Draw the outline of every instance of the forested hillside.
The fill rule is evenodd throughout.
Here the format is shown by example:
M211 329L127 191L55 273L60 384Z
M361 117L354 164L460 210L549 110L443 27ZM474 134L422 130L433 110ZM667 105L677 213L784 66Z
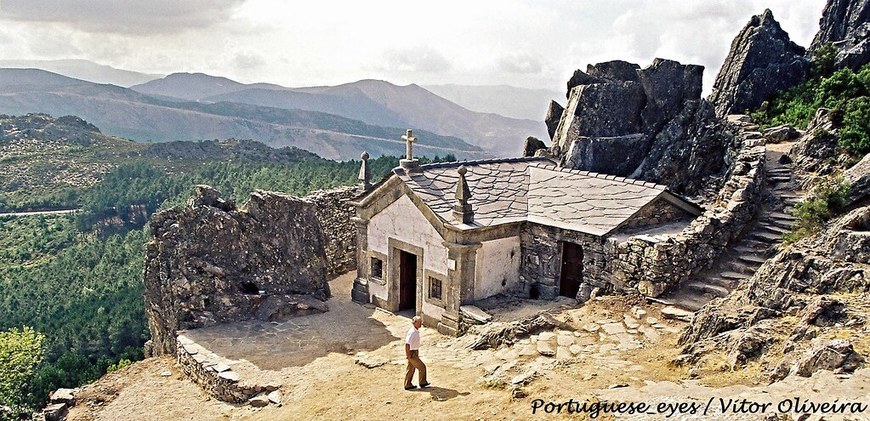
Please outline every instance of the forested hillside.
M68 160L64 180L77 175L88 182L66 183L57 177L0 178L0 190L7 210L28 208L27 203L51 204L82 209L73 215L0 216L0 332L8 332L0 348L19 349L37 342L44 355L36 366L15 366L28 371L22 382L0 397L0 405L35 408L46 401L49 392L59 387L71 387L97 379L102 373L142 357L142 346L148 338L144 309L142 281L144 246L148 233L147 218L157 209L186 201L194 184L210 184L229 198L242 201L253 189L275 190L301 196L315 190L356 183L359 161L338 162L321 159L307 152L288 148L276 150L254 142L229 141L211 142L176 142L153 147L102 136L97 129L78 119L69 121L88 130L78 132L47 116L39 116L40 126L32 126L25 142L8 134L0 143L3 151L27 149L29 153L0 155L4 169L17 168L14 163L28 162L25 168L41 162L44 173L56 172L58 156ZM398 157L383 157L369 161L376 178L381 176L398 164ZM34 191L37 197L50 198L53 191L67 192L56 203L28 198L27 191ZM25 327L33 329L31 337L20 333Z

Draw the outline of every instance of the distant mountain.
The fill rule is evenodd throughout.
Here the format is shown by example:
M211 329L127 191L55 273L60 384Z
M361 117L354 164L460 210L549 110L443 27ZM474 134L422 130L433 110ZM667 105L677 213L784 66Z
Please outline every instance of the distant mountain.
M34 112L41 112L57 116L76 115L99 127L104 133L131 139L147 141L160 141L237 138L257 140L274 147L293 146L310 151L329 159L355 159L364 149L374 156L386 154L397 155L404 154L404 143L399 140L406 127L383 127L326 113L275 108L246 104L167 101L114 85L101 85L70 78L40 70L0 69L0 113L19 115ZM419 130L419 137L426 140L414 146L419 153L431 156L452 153L459 157L477 158L489 155L457 138Z
M519 154L524 138L531 135L543 138L547 136L543 118L548 102L543 104L537 120L527 120L504 117L496 114L471 111L445 99L417 85L398 86L385 81L366 80L335 86L292 88L266 84L242 84L229 79L201 74L173 74L161 79L131 88L141 93L205 102L232 102L288 109L296 109L330 113L376 125L408 127L461 138L494 154L507 156Z
M0 68L27 68L40 69L77 79L98 83L104 83L127 87L139 84L162 77L162 75L141 73L132 71L118 69L110 66L98 64L87 60L69 59L65 60L0 60Z
M444 85L423 85L424 88L442 97L471 110L487 113L495 113L508 117L540 121L544 119L550 100L563 98L564 93L543 89L532 89L515 87L506 85L480 86L446 84Z
M135 91L153 96L177 98L192 101L202 101L209 97L228 93L257 88L277 90L286 89L278 85L270 84L245 84L222 77L213 76L201 73L174 73L164 77L130 87Z

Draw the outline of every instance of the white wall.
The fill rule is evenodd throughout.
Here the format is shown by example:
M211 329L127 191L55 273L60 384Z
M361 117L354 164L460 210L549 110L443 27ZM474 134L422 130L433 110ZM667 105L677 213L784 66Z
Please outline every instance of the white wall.
M388 239L392 238L423 248L423 268L447 276L447 249L442 245L443 239L407 196L403 196L379 213L370 218L368 226L368 250L379 252L389 257ZM369 289L372 294L387 300L387 287L370 282ZM384 261L384 272L387 277L391 273L389 266L392 262Z
M520 238L518 236L482 242L481 246L477 251L475 266L474 300L480 300L499 293L512 293L518 288L520 263Z

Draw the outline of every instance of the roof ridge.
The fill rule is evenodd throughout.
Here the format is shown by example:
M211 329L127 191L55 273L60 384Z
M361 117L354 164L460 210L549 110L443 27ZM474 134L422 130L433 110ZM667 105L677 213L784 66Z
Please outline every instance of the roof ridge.
M548 161L552 162L553 161L546 157L512 157L508 158L495 158L466 161L443 162L420 165L420 169L448 168L453 166L470 165L492 164L497 163L531 162L539 162Z
M610 181L615 181L627 184L633 184L661 190L669 191L666 185L659 184L643 180L627 177L623 177L610 174L606 174L583 170L579 170L558 166L554 168L542 167L548 170L587 176Z

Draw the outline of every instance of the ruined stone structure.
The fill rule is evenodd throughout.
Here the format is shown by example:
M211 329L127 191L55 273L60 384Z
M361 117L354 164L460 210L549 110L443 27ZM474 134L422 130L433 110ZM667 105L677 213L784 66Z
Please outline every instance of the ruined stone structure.
M412 309L424 318L424 323L448 334L455 334L461 330L460 307L496 294L513 294L552 299L559 295L586 298L593 288L611 289L609 269L612 258L605 250L605 238L624 229L636 232L657 223L679 221L685 224L701 211L698 207L674 195L663 186L637 180L561 168L547 158L523 158L420 165L410 155L392 175L356 199L358 236L358 274L353 293L354 300L373 303L392 311Z
M354 208L349 208L345 200L356 193L352 188L317 193L302 199L277 193L257 191L253 193L243 209L220 198L216 191L207 186L197 186L197 195L187 206L159 212L151 217L152 238L147 247L145 267L146 309L152 336L151 351L155 354L174 353L176 331L253 318L275 320L295 315L326 310L320 302L329 296L328 276L342 272L355 265L352 225L349 218Z

